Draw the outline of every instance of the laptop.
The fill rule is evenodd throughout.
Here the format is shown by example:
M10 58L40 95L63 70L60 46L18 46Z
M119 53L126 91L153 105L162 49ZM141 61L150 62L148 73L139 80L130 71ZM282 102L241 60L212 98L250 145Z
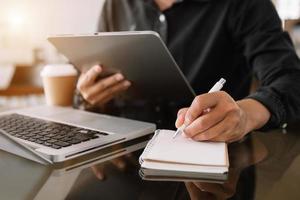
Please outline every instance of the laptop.
M93 113L70 108L50 106L42 106L14 110L0 113L0 149L28 158L32 160L39 159L47 163L57 163L76 158L107 147L113 145L152 134L156 128L155 124L122 118L106 115Z
M71 63L78 67L85 64L100 63L106 67L110 67L109 71L114 72L121 71L127 79L134 83L127 93L130 100L144 100L152 102L159 101L174 102L186 105L189 105L195 96L195 93L191 87L165 45L157 33L149 31L142 31L140 32L126 32L100 33L84 35L67 35L50 37L49 40L57 49L61 53L67 57ZM26 151L22 151L14 146L21 146L35 154L36 158L40 158L48 162L60 162L74 158L92 152L110 145L123 142L149 134L154 133L156 128L155 124L114 117L105 115L99 115L69 108L65 108L41 106L42 107L30 108L0 115L0 130L3 130L0 144L0 148L16 154L29 157Z

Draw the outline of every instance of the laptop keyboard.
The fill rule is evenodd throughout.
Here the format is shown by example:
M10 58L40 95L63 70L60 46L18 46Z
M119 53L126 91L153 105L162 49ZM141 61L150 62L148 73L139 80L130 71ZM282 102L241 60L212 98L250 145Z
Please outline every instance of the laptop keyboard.
M96 139L102 136L109 135L106 133L100 132L69 125L53 122L31 117L26 116L18 114L0 115L0 129L4 130L9 134L16 137L32 142L56 149L58 149L76 144L90 140Z

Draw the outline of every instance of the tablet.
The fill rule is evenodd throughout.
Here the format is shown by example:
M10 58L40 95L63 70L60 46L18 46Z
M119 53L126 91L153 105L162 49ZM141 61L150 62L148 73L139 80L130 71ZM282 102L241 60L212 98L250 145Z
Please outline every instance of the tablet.
M62 54L76 67L81 70L86 67L91 67L96 64L101 64L105 69L107 75L120 72L133 84L127 93L134 98L149 99L163 99L168 101L183 102L187 102L191 103L196 94L187 81L185 77L168 50L166 46L160 37L156 32L148 31L140 31L138 32L106 32L96 33L89 35L60 35L47 38L56 48Z

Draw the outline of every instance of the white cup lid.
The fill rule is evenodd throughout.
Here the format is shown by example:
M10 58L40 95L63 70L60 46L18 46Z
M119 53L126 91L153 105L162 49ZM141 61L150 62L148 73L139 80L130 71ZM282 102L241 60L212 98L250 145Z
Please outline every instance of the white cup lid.
M51 64L44 66L44 67L41 72L40 75L43 77L62 76L76 76L78 73L74 67L73 65L69 64Z

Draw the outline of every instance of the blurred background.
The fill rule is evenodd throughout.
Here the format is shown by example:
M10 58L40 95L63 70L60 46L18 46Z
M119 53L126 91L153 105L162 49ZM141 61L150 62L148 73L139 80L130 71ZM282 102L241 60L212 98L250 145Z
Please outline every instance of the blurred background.
M39 76L39 72L42 66L49 63L61 63L66 62L47 41L47 36L55 34L66 34L71 33L75 34L82 33L91 33L95 32L104 0L25 0L0 0L0 107L19 107L44 103L42 84Z
M0 108L9 106L14 107L25 106L39 104L44 102L43 92L39 75L41 67L49 63L62 63L67 61L63 57L59 55L53 47L46 40L47 36L55 34L66 34L91 33L95 32L104 0L25 0L0 0ZM300 0L273 0L283 22L283 27L291 34L299 56L300 54Z

